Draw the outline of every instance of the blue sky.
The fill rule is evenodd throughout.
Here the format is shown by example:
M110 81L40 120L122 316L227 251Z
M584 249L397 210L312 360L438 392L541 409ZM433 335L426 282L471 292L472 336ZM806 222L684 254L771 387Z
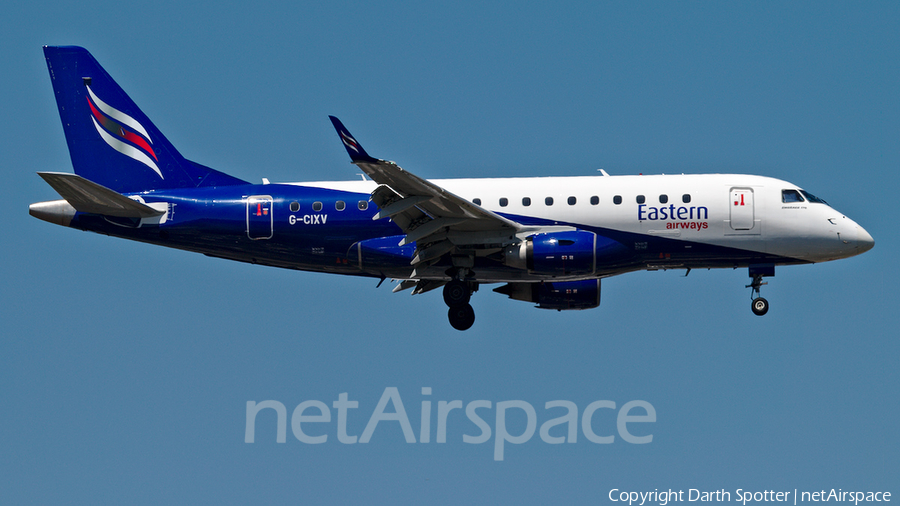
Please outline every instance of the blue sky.
M6 6L0 25L2 56L4 199L8 204L0 301L0 472L3 503L191 503L254 502L499 504L606 503L610 489L879 490L898 492L898 379L897 238L893 209L900 165L900 6L891 2L506 3L263 3L252 7L236 2L81 3L36 1ZM773 307L764 319L750 314L747 271L645 272L604 280L602 306L585 312L544 312L483 289L472 297L478 320L468 333L451 330L440 294L393 294L373 281L276 270L54 227L27 215L27 204L58 197L34 172L72 170L41 50L43 44L86 46L186 157L250 181L342 180L358 178L326 116L339 116L373 156L389 158L422 177L589 175L602 168L612 174L738 172L784 178L826 199L873 234L877 246L861 257L826 264L780 268L763 291ZM650 402L658 421L633 425L636 434L654 434L650 444L578 442L551 446L535 436L522 445L506 444L504 462L493 461L494 443L464 444L478 429L457 411L451 415L446 443L407 444L397 422L381 422L368 444L339 444L334 423L309 426L309 433L330 435L323 445L275 441L274 416L259 415L255 444L244 443L246 402L276 400L291 410L305 400L333 403L345 391L360 407L349 412L348 432L360 436L385 389L396 386L417 435L422 400L468 402L523 400L535 406L539 425L561 413L543 409L546 401L569 400L581 409L598 400ZM615 412L598 410L594 430L616 434ZM525 416L510 409L510 434L524 430Z

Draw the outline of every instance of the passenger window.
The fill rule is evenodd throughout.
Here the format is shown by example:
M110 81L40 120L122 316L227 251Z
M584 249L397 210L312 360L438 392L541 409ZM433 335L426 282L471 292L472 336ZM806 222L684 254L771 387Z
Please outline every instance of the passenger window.
M597 196L592 196L590 200L591 205L598 205L599 203L599 197Z
M313 211L315 211L317 212L322 210L323 206L322 202L314 202L312 206Z
M684 194L682 197L683 204L684 203L690 203L691 201L691 195L689 194Z
M613 203L616 205L620 205L622 202L622 198L620 195L616 195L613 199Z
M803 202L803 198L797 190L787 189L782 190L782 199L783 203L788 203Z
M531 205L531 201L530 197L523 197L522 200L522 205L526 207Z
M504 197L499 199L499 205L502 207L506 207L508 204L508 199Z
M473 203L480 206L482 203L481 199L479 198L474 198L473 201Z
M646 199L645 200L645 196L641 195L638 195L636 198L636 202L639 204L644 204Z
M664 204L668 202L668 196L664 194L663 194L659 196L659 202L662 204Z
M335 205L335 209L338 211L342 211L345 209L346 205L344 201L336 201Z
M546 197L545 200L545 205L548 206L552 206L554 201L555 200L551 197Z
M368 206L368 202L363 200L362 200L358 202L358 209L362 211L363 211L367 210Z
M290 203L290 211L293 212L298 212L300 208L300 203L295 201Z
M576 197L572 196L569 196L567 200L568 205L572 206L576 204L577 200Z

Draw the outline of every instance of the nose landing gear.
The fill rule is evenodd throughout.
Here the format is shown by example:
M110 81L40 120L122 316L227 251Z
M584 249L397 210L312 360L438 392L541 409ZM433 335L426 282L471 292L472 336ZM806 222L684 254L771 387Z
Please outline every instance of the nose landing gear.
M769 304L767 300L761 297L753 298L751 305L751 309L754 314L758 316L762 316L766 314L769 308Z
M753 280L751 284L745 286L752 289L751 296L751 309L754 314L758 316L763 316L769 311L769 305L768 301L760 296L760 287L769 284L761 281L764 276L774 276L774 265L766 265L764 266L749 266L749 273Z

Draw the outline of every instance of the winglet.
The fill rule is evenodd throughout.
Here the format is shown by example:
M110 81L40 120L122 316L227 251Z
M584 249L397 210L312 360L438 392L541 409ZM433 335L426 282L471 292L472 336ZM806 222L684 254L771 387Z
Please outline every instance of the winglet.
M378 160L368 155L363 148L349 132L339 119L333 116L329 116L353 163L376 163Z

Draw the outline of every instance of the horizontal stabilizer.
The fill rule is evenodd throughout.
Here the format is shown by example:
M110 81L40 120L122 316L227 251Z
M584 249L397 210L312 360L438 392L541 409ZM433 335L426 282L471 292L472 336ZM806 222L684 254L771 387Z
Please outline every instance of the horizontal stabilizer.
M164 213L127 197L110 189L95 183L75 174L46 172L37 173L72 206L79 212L126 218L149 218L159 216Z

